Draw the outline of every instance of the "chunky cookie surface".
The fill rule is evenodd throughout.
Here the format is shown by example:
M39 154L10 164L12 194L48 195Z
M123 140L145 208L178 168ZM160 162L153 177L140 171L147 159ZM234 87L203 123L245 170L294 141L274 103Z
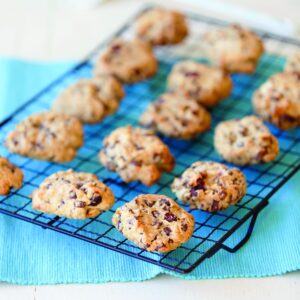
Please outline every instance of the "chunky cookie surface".
M78 118L85 123L97 123L107 116L113 113L118 109L120 100L124 97L124 92L121 84L118 80L111 76L101 76L91 79L82 79L62 92L54 103L52 109L53 111L68 114Z
M260 119L255 116L248 116L241 119L226 121L219 123L215 130L214 143L216 149L219 153L226 161L239 165L243 165L265 163L272 161L276 158L279 152L279 147L277 139L270 132Z
M146 185L151 185L158 181L163 171L170 172L174 166L174 159L169 149L152 131L140 128L136 128L129 126L117 128L109 136L104 139L103 148L99 154L100 161L109 170L117 172L125 182L129 182L137 180Z
M111 208L114 203L114 196L110 188L108 187L98 179L96 175L82 172L75 172L72 170L68 170L53 174L44 180L38 189L33 192L32 197L32 205L33 209L46 213L54 214L68 218L75 219L84 219L94 217Z
M199 161L194 163L188 168L183 173L180 177L175 179L171 187L176 196L185 204L189 204L191 208L197 208L206 211L213 212L226 209L228 207L237 203L242 199L246 192L246 181L245 177L241 171L235 168L230 168L222 164L214 162L205 162Z
M300 126L300 74L288 72L279 73L269 78L255 93L252 100L255 111L265 120L272 123L279 128L284 130Z
M215 29L204 34L203 39L203 45L207 56L214 64L219 66L230 72L251 73L255 71L257 63L264 51L263 41L254 33L238 25L232 25L225 28Z
M230 95L232 87L232 82L230 76L224 71L218 68L199 63L192 61L183 61L175 64L168 78L168 86L171 91L184 95L185 97L194 99L204 106L211 107L215 105L223 99Z
M148 43L138 40L125 41L120 39L115 39L100 56L95 66L94 73L97 76L105 74L108 75L113 75L117 78L126 83L134 83L148 78L154 75L157 70L157 62L151 47Z
M32 115L17 125L15 130L7 135L5 144L9 151L22 155L44 160L59 162L70 161L76 156L76 150L83 144L83 130L81 122L76 118L64 114L52 112L45 112Z
M21 170L13 164L7 159L3 157L0 156L0 195L5 195L9 193L12 188L18 189L22 186L23 180L23 174Z
M192 235L194 226L194 219L192 215L188 213L173 200L163 195L156 195L146 194L144 195L140 195L128 203L117 209L112 219L114 225L125 237L133 242L140 247L149 251L167 252L175 249L190 239Z
M288 57L288 60L285 69L285 71L290 72L295 72L300 74L300 51L294 53Z
M167 93L160 96L155 102L151 103L147 109L142 115L140 119L140 124L168 136L176 138L188 139L192 138L201 133L206 131L210 128L211 120L209 112L196 101L192 99L189 99L184 96L172 93Z
M175 44L180 43L188 34L188 29L186 21L184 15L180 13L180 12L162 9L154 9L146 12L138 19L135 27L137 36L141 39L150 43L154 45L158 45Z

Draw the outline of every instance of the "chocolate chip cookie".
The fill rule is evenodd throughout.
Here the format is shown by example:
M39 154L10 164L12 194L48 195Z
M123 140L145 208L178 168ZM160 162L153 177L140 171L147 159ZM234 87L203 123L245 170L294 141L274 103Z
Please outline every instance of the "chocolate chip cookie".
M17 125L14 131L8 134L5 144L9 151L22 155L44 160L59 162L71 161L76 155L76 150L83 144L83 130L81 122L77 119L71 116L59 113L51 112L43 112L34 114L24 120Z
M211 107L215 105L220 101L230 95L232 88L232 82L230 76L224 71L218 68L199 63L192 61L183 61L176 64L173 68L168 78L168 86L171 91L184 95L185 97L194 99L204 106Z
M118 109L120 101L124 96L124 92L121 84L118 80L111 76L101 76L91 79L82 79L64 90L54 103L52 109L54 111L68 114L76 117L85 123L97 123L107 116L112 114Z
M120 39L117 39L113 41L99 58L94 69L94 73L96 76L105 74L108 75L113 75L125 83L134 83L148 78L154 75L157 70L157 62L151 47L149 44L140 40L134 40L128 41Z
M9 193L12 187L13 188L18 189L22 186L23 180L23 174L21 170L10 162L9 160L5 158L0 156L0 195L5 195Z
M285 67L285 71L289 72L293 72L300 73L300 50L299 52L295 52L291 55L288 58L288 59L287 63Z
M53 174L44 180L38 189L33 192L32 197L32 208L39 211L46 213L54 214L68 218L75 219L81 219L92 218L111 208L114 203L114 196L110 188L108 187L98 179L96 175L82 172L75 172L72 170L68 170Z
M212 63L221 67L230 72L245 73L251 73L255 71L257 63L264 51L263 41L253 32L238 25L231 25L226 28L220 28L212 30L204 34L203 39L203 47L206 54Z
M140 17L138 19L135 27L137 36L141 39L150 43L153 45L157 45L176 44L181 42L188 34L188 27L184 15L179 12L170 10L162 9L153 9L146 12Z
M140 119L140 124L168 136L176 138L189 139L194 137L200 133L207 131L210 127L211 119L210 115L205 108L201 106L198 102L192 99L189 99L184 96L172 93L167 93L162 95L154 102L153 102L143 114Z
M272 123L279 128L284 130L300 126L300 73L283 72L285 73L279 73L269 78L255 93L253 97L253 105L256 112L265 120Z
M246 180L244 174L239 170L235 168L230 168L222 164L214 162L205 162L199 161L194 163L188 168L183 173L180 177L175 179L171 187L176 196L185 204L189 204L191 208L195 208L210 212L214 212L225 209L228 207L237 203L242 199L246 192Z
M180 207L175 201L163 195L156 195L146 194L144 195L140 195L128 203L117 209L112 219L114 225L125 237L133 242L141 248L151 251L165 252L173 250L177 248L191 238L194 226L194 220L193 216Z
M243 165L265 163L272 161L276 158L279 152L279 147L277 139L270 132L260 119L255 116L248 116L241 119L239 119L221 122L215 129L214 144L216 149L219 153L226 161L239 165Z
M109 136L104 139L103 148L99 154L100 161L109 170L117 172L125 182L129 182L137 180L146 185L151 185L158 181L163 171L170 172L174 166L174 159L169 149L152 131L140 128L136 128L129 126L117 128Z

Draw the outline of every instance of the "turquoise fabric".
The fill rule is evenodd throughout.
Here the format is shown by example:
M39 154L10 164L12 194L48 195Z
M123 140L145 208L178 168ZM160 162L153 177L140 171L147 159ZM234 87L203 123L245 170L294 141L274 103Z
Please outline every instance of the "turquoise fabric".
M37 226L9 217L0 214L0 281L22 284L88 283L96 283L112 281L140 281L155 277L159 274L164 273L191 279L242 277L261 277L281 274L300 269L300 190L299 186L300 172L273 196L268 205L259 216L255 229L248 243L234 255L221 250L210 259L205 261L191 273L187 275L174 274L156 266L75 239L49 230L45 230ZM0 59L0 119L2 119L27 99L60 74L71 66L73 62L53 63L37 63L5 59ZM236 236L236 240L241 239L245 232L241 229Z

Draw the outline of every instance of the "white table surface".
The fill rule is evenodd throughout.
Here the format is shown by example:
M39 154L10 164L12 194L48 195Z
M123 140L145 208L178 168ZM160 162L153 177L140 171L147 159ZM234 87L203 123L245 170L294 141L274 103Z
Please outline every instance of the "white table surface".
M91 49L115 30L146 1L122 1L112 0L97 6L92 9L88 7L75 8L68 3L72 1L60 0L0 0L0 55L38 60L78 59L88 53ZM140 283L111 283L91 285L21 286L0 283L0 299L6 300L29 299L33 300L60 299L141 299L161 299L163 294L168 299L232 299L279 299L300 300L300 271L281 276L265 278L212 280L187 281L167 276L160 276L154 279ZM226 0L226 3L236 4L245 9L259 12L300 24L299 18L300 6L300 0L243 0ZM188 10L198 11L204 14L217 15L221 13L213 12L211 6L206 9L200 0L201 7L193 5L165 1L164 3ZM221 15L234 21L233 17Z

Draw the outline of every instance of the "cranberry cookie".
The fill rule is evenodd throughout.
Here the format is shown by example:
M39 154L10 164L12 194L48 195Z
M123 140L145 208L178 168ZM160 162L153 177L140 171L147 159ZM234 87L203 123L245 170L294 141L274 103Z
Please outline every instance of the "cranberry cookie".
M110 170L117 172L125 182L129 182L137 180L141 181L144 185L151 185L158 181L163 171L170 172L174 166L174 159L169 149L152 131L140 128L134 128L130 126L126 126L117 129L110 134L103 142L104 146L99 155L101 163Z
M143 114L140 119L140 124L168 136L176 138L189 139L194 137L200 133L207 131L210 127L211 119L209 112L197 102L194 100L185 98L184 96L172 93L167 93L162 95L154 102L153 102Z
M110 44L108 48L100 57L95 67L94 73L96 76L105 74L108 75L113 75L125 83L134 83L148 78L154 75L157 70L157 62L151 47L148 43L138 40L127 41L119 39L116 39Z
M6 139L6 147L12 152L22 155L44 160L59 162L71 161L76 156L76 150L83 144L83 130L81 122L76 118L64 114L52 112L43 112L32 115L18 124L13 132L9 133Z
M118 80L111 76L101 76L91 79L82 79L62 92L58 98L54 103L52 109L54 111L68 114L76 117L85 123L97 123L107 116L112 114L118 109L120 101L124 96L124 92L121 84Z
M247 73L251 73L255 71L257 63L264 51L263 41L254 33L238 25L232 25L224 28L215 29L204 34L203 39L203 46L207 56L214 64L219 66L230 72Z
M279 147L277 139L270 132L260 119L255 116L248 116L241 119L239 119L221 122L215 129L214 144L216 149L219 153L226 161L239 165L243 165L265 163L272 161L276 158L279 152Z
M279 128L284 130L299 126L300 124L300 74L288 72L279 73L269 78L255 93L253 97L253 105L255 110L263 119L272 123Z
M194 220L193 216L180 207L175 201L163 195L156 195L146 194L144 195L140 195L128 203L117 209L112 219L114 226L127 238L136 244L141 248L151 251L165 252L173 250L177 248L191 238L194 226Z
M246 181L245 177L241 171L235 168L230 168L222 164L214 162L203 162L199 161L194 163L188 168L184 172L180 177L175 179L171 187L176 196L185 204L189 204L191 208L197 208L206 211L213 212L226 209L228 207L237 203L242 199L246 192Z
M33 192L32 197L32 205L33 209L46 213L54 214L68 218L75 219L84 219L94 217L109 209L113 206L115 200L112 191L93 174L80 172L75 172L72 170L68 170L53 174L44 180L38 189Z
M5 158L0 156L0 195L5 195L9 193L12 187L13 188L18 189L22 186L23 180L23 174L21 170L10 162L9 160Z
M192 61L183 61L176 64L173 68L168 78L168 86L170 90L183 95L186 97L194 99L204 106L211 107L215 105L220 101L230 95L232 88L232 82L230 76L224 71L218 68L199 63Z
M180 12L162 9L153 9L146 12L137 20L136 27L136 33L139 38L152 44L153 45L157 45L176 44L181 42L188 34L188 29L186 21L184 15L180 13Z

